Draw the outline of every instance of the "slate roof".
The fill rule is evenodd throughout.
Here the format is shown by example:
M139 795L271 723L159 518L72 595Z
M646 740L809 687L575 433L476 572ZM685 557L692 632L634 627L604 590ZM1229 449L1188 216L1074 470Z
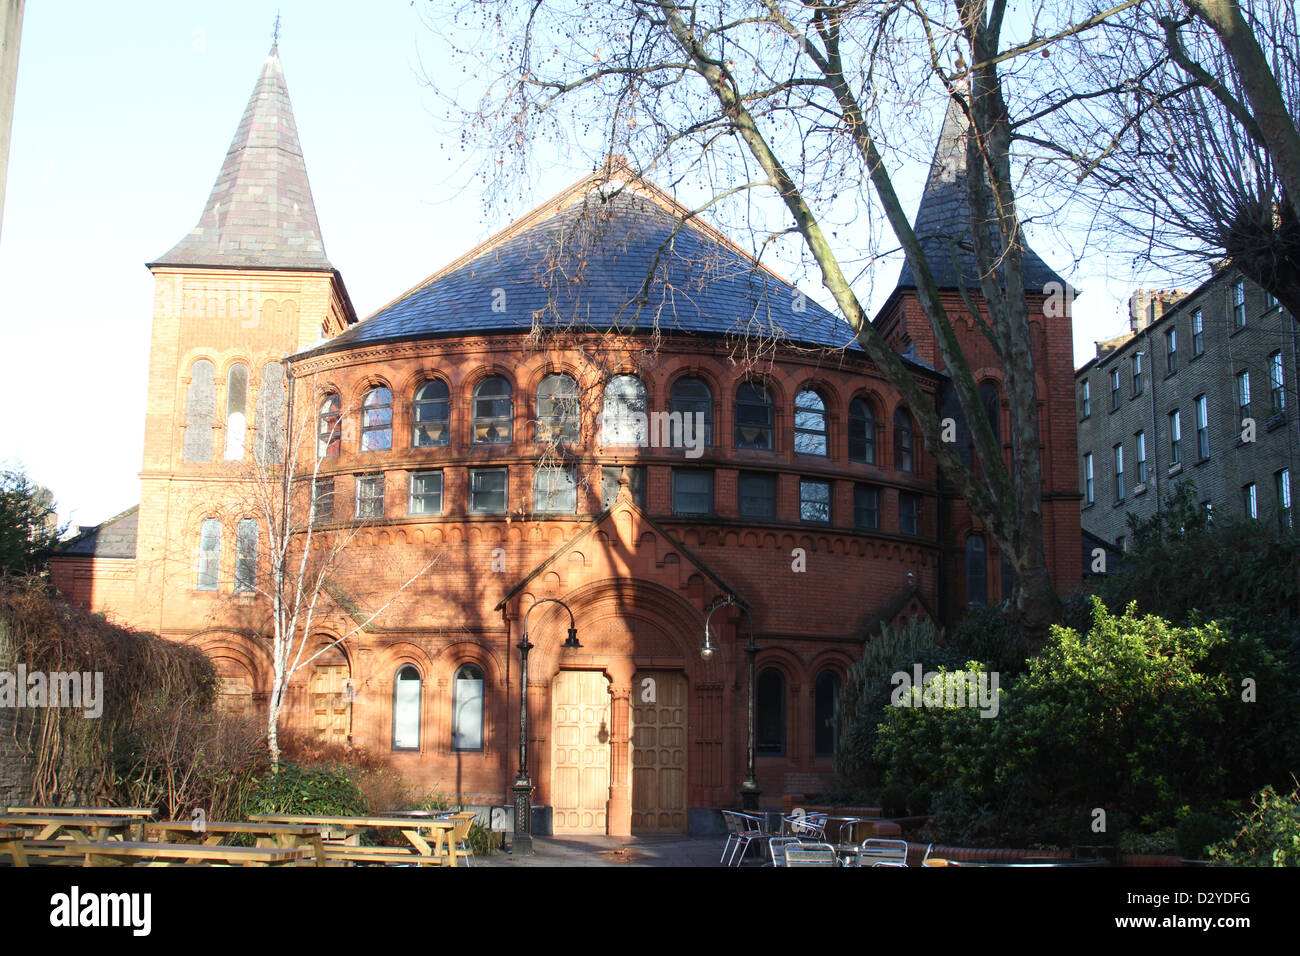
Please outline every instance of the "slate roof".
M252 267L333 271L326 255L277 48L273 44L198 223L183 240L150 265Z
M746 336L817 346L860 348L844 320L805 297L710 228L683 222L664 205L663 194L649 186L642 192L616 182L602 188L593 175L570 190L576 200L521 220L527 225L499 241L492 240L337 337L304 354L321 354L386 342L456 335L530 331L536 319L543 328L651 332Z
M978 287L980 283L971 237L970 212L967 195L966 143L969 126L966 115L955 101L949 104L924 191L913 226L937 284L941 288ZM1065 283L1031 248L1024 244L1023 262L1026 289L1042 289L1050 282ZM989 230L990 246L997 256L1003 248L996 221L991 211L984 225ZM905 260L897 283L900 288L916 288L916 278L909 264ZM953 244L957 253L954 265Z
M139 507L135 506L98 525L82 529L79 534L59 544L55 550L62 556L72 556L106 558L134 558L136 551L136 537Z

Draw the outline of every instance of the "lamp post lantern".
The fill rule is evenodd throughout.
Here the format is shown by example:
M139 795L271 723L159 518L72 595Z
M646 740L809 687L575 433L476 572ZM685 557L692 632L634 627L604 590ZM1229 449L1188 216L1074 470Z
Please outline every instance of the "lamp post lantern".
M577 629L571 609L561 600L550 598L543 598L535 601L525 614L520 642L517 646L521 655L520 692L519 767L513 788L515 813L511 852L516 855L529 855L533 853L531 827L531 797L533 785L527 771L527 711L528 655L533 646L528 640L528 617L537 606L544 603L556 603L565 609L571 619L567 639L562 646L565 650L582 648L577 638Z
M755 663L758 647L754 640L751 614L747 606L730 597L714 605L706 617L704 632L704 642L700 649L701 657L707 661L712 657L716 649L712 642L709 627L709 622L714 612L723 607L736 607L746 615L748 642L744 648L748 661L747 742L747 754L746 777L740 788L743 810L757 810L761 792L755 778L756 710L755 704L756 692Z

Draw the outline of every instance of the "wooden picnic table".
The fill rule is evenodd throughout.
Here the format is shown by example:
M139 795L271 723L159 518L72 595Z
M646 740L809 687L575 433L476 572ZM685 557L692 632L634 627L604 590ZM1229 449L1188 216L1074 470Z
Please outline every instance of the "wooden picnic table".
M260 823L306 824L318 827L325 844L326 857L331 860L362 862L412 862L425 864L455 866L457 854L451 838L457 824L457 820L391 816L356 817L277 814L251 814L250 821ZM368 829L399 830L411 845L409 849L398 847L361 847L359 840L362 832ZM421 831L432 831L432 844L425 836Z
M51 841L25 840L18 844L19 849L14 856L15 866L28 866L33 859L47 860L83 858L83 866L112 866L144 863L149 866L165 866L190 863L255 866L300 865L311 860L311 850L306 847L238 847L146 842Z
M0 828L21 830L26 838L43 841L54 839L69 839L84 842L103 842L113 837L124 838L131 835L131 831L140 821L130 817L115 817L100 815L85 815L24 813L0 815Z
M254 838L255 846L266 848L274 847L291 848L304 847L311 849L318 865L323 867L326 861L320 829L318 825L260 822L204 821L196 826L195 821L178 820L174 821L149 822L144 824L145 839L157 842L196 843L206 846L219 846L231 836L246 835Z
M38 807L12 806L7 809L7 814L36 815L64 815L87 816L101 815L105 816L145 818L155 816L155 808L137 807Z

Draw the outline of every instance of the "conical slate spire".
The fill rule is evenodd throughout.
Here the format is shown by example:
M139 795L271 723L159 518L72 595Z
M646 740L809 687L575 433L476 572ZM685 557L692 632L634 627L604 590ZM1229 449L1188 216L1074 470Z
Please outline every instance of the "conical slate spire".
M967 191L966 149L969 125L965 114L957 102L950 101L913 228L920 242L937 285L941 288L979 287L980 277L971 237L971 216ZM1026 244L1022 256L1027 290L1041 289L1049 283L1064 281ZM991 209L982 225L988 230L994 257L1000 254L1002 245L994 214ZM916 279L910 265L904 261L898 282L899 287L916 287Z
M197 226L153 265L294 268L325 271L332 268L326 256L278 52L273 44Z

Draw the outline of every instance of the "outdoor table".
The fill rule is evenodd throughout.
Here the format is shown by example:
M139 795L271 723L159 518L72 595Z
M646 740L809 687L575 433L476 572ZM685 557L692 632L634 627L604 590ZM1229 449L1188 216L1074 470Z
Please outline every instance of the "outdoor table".
M27 832L36 831L28 838L37 840L68 839L84 842L102 842L114 837L122 839L130 835L130 831L140 822L136 819L124 816L87 815L81 816L66 814L21 813L0 815L0 828L13 828Z
M217 846L233 835L247 835L253 837L257 847L268 848L274 847L289 848L305 847L312 850L318 865L324 866L325 858L319 825L254 822L205 821L196 829L193 821L178 820L146 823L144 827L146 840L177 843L198 843L205 846Z
M34 807L12 806L7 809L7 814L36 815L65 815L88 816L100 815L118 817L136 817L140 818L151 817L156 813L155 808L137 807Z
M249 821L261 823L284 823L314 825L320 829L322 839L329 843L358 848L361 832L367 829L395 829L400 831L412 846L407 856L418 862L436 861L441 865L456 867L456 853L450 837L456 826L456 820L418 818L395 816L357 817L272 814L252 814ZM432 846L420 831L432 830Z
M303 847L294 848L276 847L229 847L171 843L72 841L23 841L21 845L27 858L58 857L64 858L83 857L83 866L108 866L142 864L150 866L165 866L188 863L255 866L297 865L311 859L310 849Z

